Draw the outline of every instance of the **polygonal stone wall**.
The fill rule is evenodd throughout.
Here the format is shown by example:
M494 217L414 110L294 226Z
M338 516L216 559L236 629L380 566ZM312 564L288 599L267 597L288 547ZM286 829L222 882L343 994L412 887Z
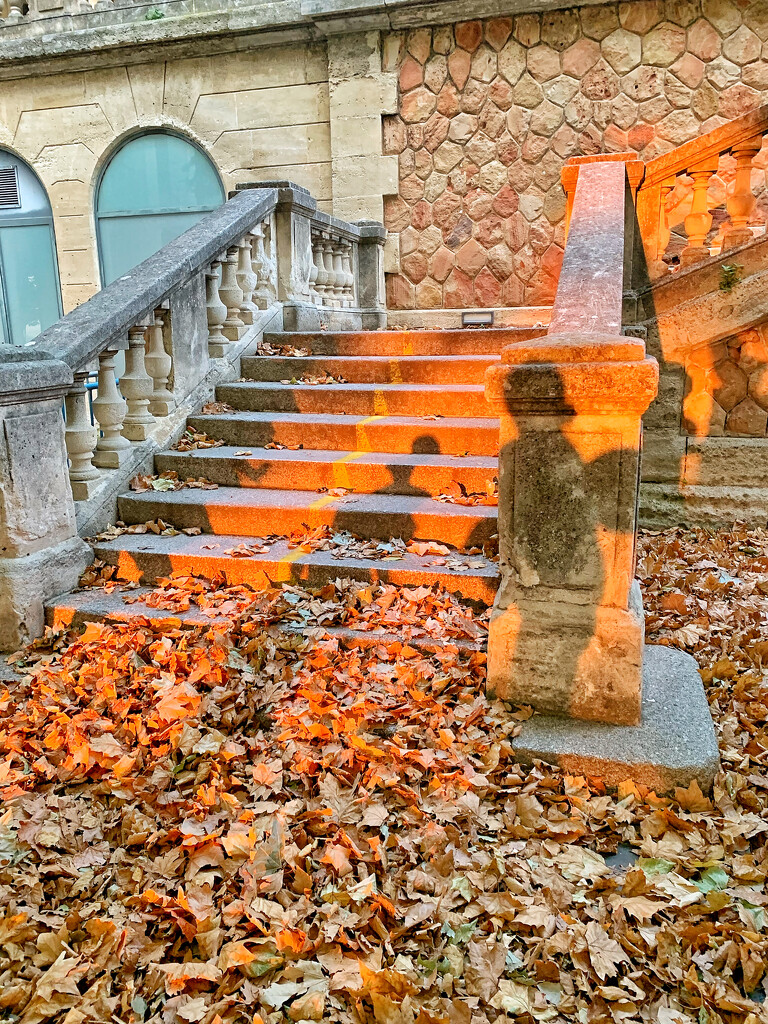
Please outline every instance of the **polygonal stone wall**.
M728 435L735 436L764 437L768 429L768 325L746 331L718 343L701 347L692 353L685 367L688 380L688 389L683 408L684 415L683 424L686 431L699 437Z
M384 68L399 72L399 114L384 119L384 151L399 157L399 194L384 201L387 227L399 236L400 270L387 276L390 309L545 304L553 300L562 255L565 200L560 183L560 168L571 155L633 150L647 161L768 100L768 4L762 0L737 5L727 0L635 0L628 2L485 20L391 34L384 39ZM685 206L684 188L673 197L679 209ZM757 160L756 177L764 179L765 160Z

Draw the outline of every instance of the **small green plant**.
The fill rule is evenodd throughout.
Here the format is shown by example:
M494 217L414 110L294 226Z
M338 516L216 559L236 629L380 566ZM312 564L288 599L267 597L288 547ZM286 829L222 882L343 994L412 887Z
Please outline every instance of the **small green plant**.
M161 19L165 17L165 13L157 7L153 7L147 12L145 16L145 20L157 20Z
M731 291L742 279L742 275L743 267L735 264L723 264L721 267L721 275L719 287L722 291L727 292Z

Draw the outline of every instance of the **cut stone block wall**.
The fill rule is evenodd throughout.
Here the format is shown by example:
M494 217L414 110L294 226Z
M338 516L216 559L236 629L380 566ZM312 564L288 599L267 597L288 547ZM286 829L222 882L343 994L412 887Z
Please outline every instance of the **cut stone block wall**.
M399 75L399 114L384 119L384 148L399 159L399 194L385 200L385 217L396 255L389 265L388 300L391 309L547 304L553 300L562 256L565 202L559 170L570 155L635 151L646 161L768 100L768 5L764 0L636 0L490 19L389 34L384 41L384 65ZM758 163L757 176L764 175L765 161Z
M325 43L301 44L100 68L91 70L21 77L0 82L0 144L30 162L47 189L53 209L65 312L91 296L100 286L95 238L93 205L99 172L122 139L144 128L168 127L197 142L213 159L227 191L240 181L289 178L310 190L324 210L332 212L331 145L327 51Z

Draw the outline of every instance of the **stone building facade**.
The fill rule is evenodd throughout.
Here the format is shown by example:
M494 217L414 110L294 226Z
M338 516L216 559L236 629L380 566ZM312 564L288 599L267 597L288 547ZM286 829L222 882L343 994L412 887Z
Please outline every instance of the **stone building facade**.
M571 155L634 150L647 160L768 99L768 1L758 0L633 0L555 9L537 0L480 0L424 6L401 0L379 7L338 0L231 7L220 0L169 0L151 8L122 0L102 0L93 8L76 0L33 0L26 16L9 18L10 0L4 0L5 17L0 17L0 147L24 159L36 171L51 199L65 311L84 300L100 286L93 197L101 171L125 139L153 127L176 132L203 148L217 168L226 190L239 182L290 178L311 190L323 208L345 218L384 218L390 233L387 250L388 298L390 309L543 305L552 301L562 256L565 200L559 178L563 162ZM767 163L762 152L754 162L759 177Z
M398 69L399 114L385 118L384 152L398 154L399 194L386 200L386 224L399 238L400 272L389 277L389 302L395 308L538 305L552 302L563 252L565 199L560 180L560 169L568 156L634 151L647 161L765 102L768 95L768 5L762 0L739 4L726 0L637 0L458 23L391 35L384 40L385 66ZM756 176L761 179L768 160L765 150L755 159ZM683 219L685 196L675 195ZM716 178L711 191L723 190L724 181Z

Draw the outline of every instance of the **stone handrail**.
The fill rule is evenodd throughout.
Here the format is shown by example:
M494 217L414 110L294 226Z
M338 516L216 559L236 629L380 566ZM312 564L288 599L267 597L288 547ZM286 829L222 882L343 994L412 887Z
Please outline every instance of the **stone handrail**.
M680 267L690 266L749 242L764 231L763 221L755 219L756 200L753 194L751 178L753 161L768 133L768 103L703 135L647 163L637 192L636 214L647 278L654 281L673 272L672 262L667 255L671 237L670 208L676 197L676 189L682 181L690 182L690 194L683 197L688 212L682 217L687 243L678 257ZM713 216L708 192L717 173L725 180L732 175L725 202L727 217L718 227L717 233L712 236ZM731 156L735 161L735 170L723 174L721 158ZM683 200L679 200L672 208L681 209Z
M135 473L149 467L155 452L183 432L186 416L212 397L218 381L238 378L240 356L256 345L265 329L303 330L373 328L384 325L383 226L374 222L344 223L320 211L308 191L279 180L241 188L224 205L50 327L26 347L0 347L0 485L0 631L10 621L11 640L0 638L0 647L41 631L42 600L74 586L91 553L79 538L113 523L117 496Z

